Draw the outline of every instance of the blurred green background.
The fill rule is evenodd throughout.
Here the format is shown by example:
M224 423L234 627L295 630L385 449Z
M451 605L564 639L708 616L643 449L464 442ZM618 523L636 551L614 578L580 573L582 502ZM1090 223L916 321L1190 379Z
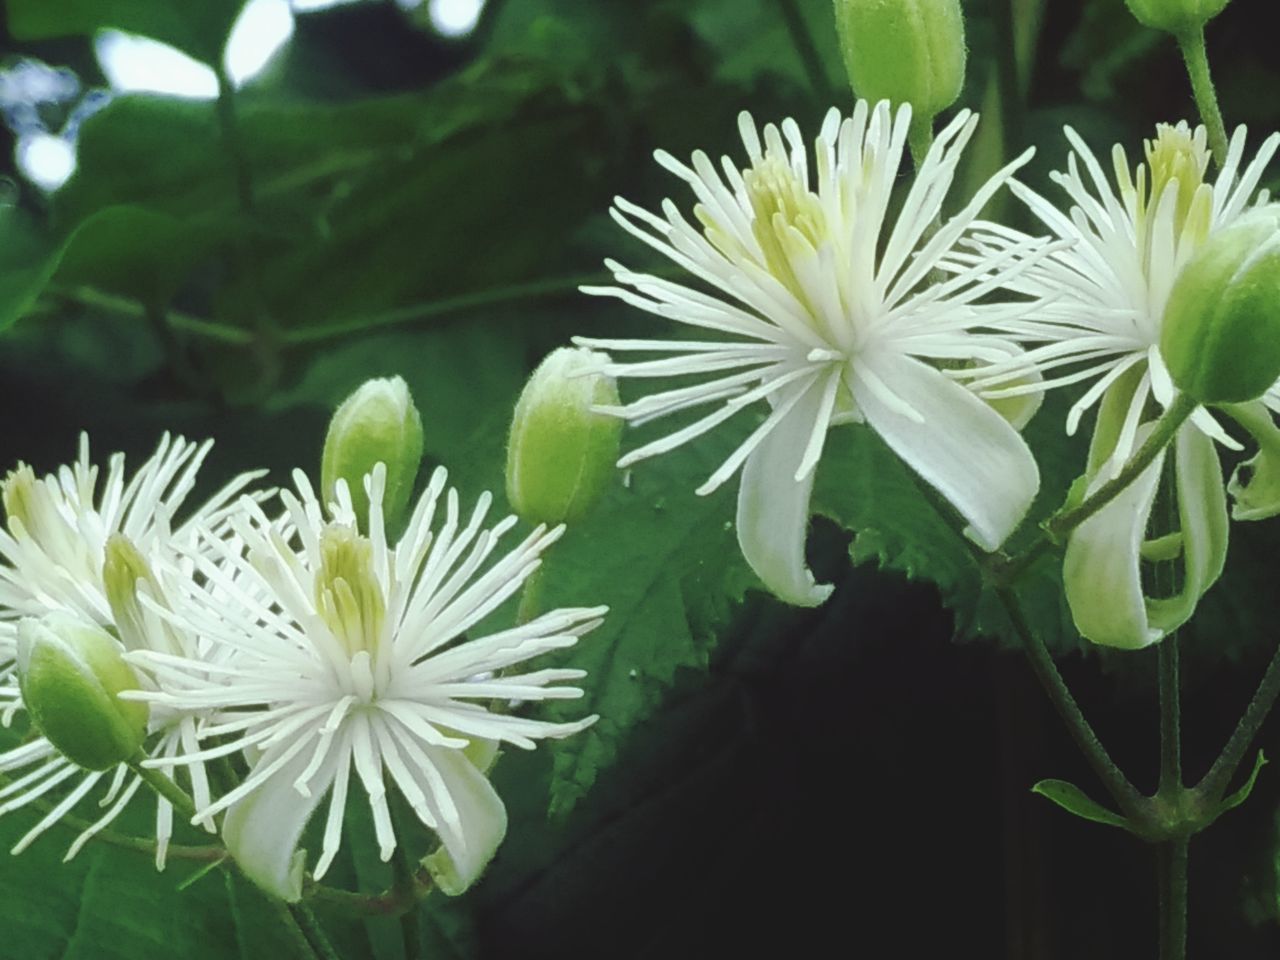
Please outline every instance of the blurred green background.
M258 0L240 72L288 28L289 40L229 97L210 68L162 61L102 28L151 35L218 64L240 0L7 0L0 62L0 468L25 460L44 470L71 459L81 429L99 452L146 456L164 429L218 439L203 478L210 489L240 470L265 465L281 483L295 465L315 473L328 412L367 376L402 375L423 411L429 462L444 462L466 495L500 489L505 426L523 379L544 353L572 335L654 331L654 319L575 291L603 279L602 258L669 270L608 220L614 194L651 206L688 192L650 159L654 148L740 157L735 116L794 117L810 131L830 104L849 107L826 0L386 0L291 11L285 0ZM419 914L422 957L947 956L1062 959L1151 956L1155 911L1150 852L1123 834L1073 819L1028 793L1035 780L1061 776L1099 792L1018 656L988 641L997 628L946 526L908 520L913 493L897 465L870 439L834 443L820 480L812 562L841 589L822 611L788 611L756 592L732 542L733 485L704 500L691 493L733 442L709 438L686 454L643 465L551 560L549 600L612 605L611 622L572 654L592 674L587 705L604 718L587 736L501 760L494 777L511 810L510 836L482 884L456 902L433 897ZM1071 123L1102 153L1119 140L1135 160L1154 123L1192 117L1189 89L1172 42L1135 24L1119 0L966 0L971 69L962 102L985 115L960 177L961 193L1031 143L1039 150L1024 179L1051 193L1046 172L1064 164L1063 123ZM288 956L257 895L212 873L179 892L181 862L158 877L145 856L93 845L68 867L58 863L72 833L55 830L18 858L0 857L0 959ZM1187 643L1187 763L1193 777L1215 756L1277 640L1276 538L1266 525L1236 526L1228 572ZM1280 947L1277 859L1280 785L1267 769L1250 802L1192 844L1191 956L1273 958ZM1038 617L1103 738L1142 787L1155 782L1154 657L1083 654L1066 631L1051 564L1040 571ZM1253 145L1280 124L1280 70L1263 0L1236 0L1208 31L1227 124L1249 123ZM1062 436L1060 400L1030 430L1045 465L1047 510L1082 464L1082 449ZM404 955L394 923L335 925L344 956L397 960ZM356 828L336 880L374 890L388 882ZM8 846L35 821L27 811L0 818L0 845ZM159 81L199 97L124 92ZM1280 746L1280 722L1271 721L1261 743ZM1018 219L1015 205L999 201L989 215Z

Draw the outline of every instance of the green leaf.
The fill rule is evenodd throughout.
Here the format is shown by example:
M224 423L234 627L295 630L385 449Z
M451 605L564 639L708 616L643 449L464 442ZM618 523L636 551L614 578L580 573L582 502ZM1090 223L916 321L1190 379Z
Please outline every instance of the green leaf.
M245 0L101 0L9 0L6 6L9 32L18 41L35 41L81 34L91 34L102 28L114 28L142 35L171 44L208 63L218 61L231 28Z
M542 568L543 609L601 604L610 606L603 625L582 639L567 656L557 657L557 664L587 670L584 698L557 704L554 713L564 719L595 713L601 718L587 731L547 745L554 754L551 814L565 815L615 757L630 732L656 711L681 670L706 670L712 647L753 579L740 555L733 527L734 492L730 487L703 498L692 492L733 448L731 436L716 440L709 436L675 455L656 459L631 472L629 486L618 485L590 517L572 528L548 555Z
M1220 815L1241 805L1246 801L1252 792L1262 768L1268 763L1262 750L1258 751L1252 771L1244 784L1237 790L1225 798L1219 807L1215 817Z
M1130 830L1128 820L1095 802L1076 786L1066 781L1047 778L1032 786L1032 792L1045 797L1066 811L1085 820Z
M0 206L0 330L7 328L28 310L48 281L57 265L58 246L32 222L31 218L17 208Z

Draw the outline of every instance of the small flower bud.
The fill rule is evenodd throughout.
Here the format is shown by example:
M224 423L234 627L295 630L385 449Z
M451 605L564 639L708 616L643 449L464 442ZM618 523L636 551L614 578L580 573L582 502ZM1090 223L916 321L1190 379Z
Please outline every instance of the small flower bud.
M583 348L564 347L550 353L530 377L516 405L509 439L506 479L507 496L516 513L530 522L554 524L581 519L602 495L612 475L619 451L622 420L592 410L596 406L620 403L613 379L594 371L609 360L606 355Z
M881 100L910 103L916 122L927 122L958 99L965 76L966 51L963 18L959 0L835 0L834 7L840 45L848 76L857 96L873 102Z
M145 704L118 699L119 692L139 688L138 678L124 658L124 648L105 631L70 614L53 612L40 619L26 618L18 625L17 666L23 700L37 728L68 759L89 770L105 770L131 758L140 749L146 734L148 710Z
M1175 385L1198 402L1207 404L1238 403L1258 398L1280 378L1280 206L1269 206L1242 217L1237 223L1213 235L1183 268L1173 286L1165 309L1160 350Z
M1132 14L1138 21L1146 26L1178 35L1200 28L1224 9L1229 0L1125 0Z
M386 465L386 484L383 499L383 513L387 527L393 529L398 526L413 490L423 453L423 431L421 419L404 380L398 376L387 379L370 379L339 406L331 420L323 451L321 470L322 493L327 503L335 502L338 478L346 481L356 515L363 528L367 529L369 505L363 479L379 461Z

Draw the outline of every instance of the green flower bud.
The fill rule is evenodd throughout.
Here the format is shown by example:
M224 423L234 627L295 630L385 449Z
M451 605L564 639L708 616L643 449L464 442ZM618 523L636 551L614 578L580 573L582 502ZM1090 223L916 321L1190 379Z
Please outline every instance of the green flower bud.
M917 122L927 122L958 99L965 76L966 51L963 18L959 0L835 0L834 7L840 45L849 79L857 96L873 102L886 99L896 103L910 103Z
M363 528L367 529L369 504L364 488L363 479L379 461L386 465L386 485L383 500L383 512L387 528L395 528L402 518L413 489L423 454L423 431L421 419L404 380L398 376L387 379L370 379L339 406L331 420L323 451L321 470L322 493L327 502L334 502L338 478L346 481L357 517Z
M1229 0L1124 0L1137 20L1146 26L1179 35L1201 27L1225 8Z
M68 759L89 770L106 770L135 756L145 739L148 716L146 704L118 699L119 692L139 688L138 678L123 656L123 646L102 629L66 613L53 612L40 619L26 618L18 625L17 666L23 700L37 728Z
M1165 311L1160 349L1175 385L1195 400L1207 404L1236 403L1256 399L1280 379L1280 206L1270 206L1243 216L1237 223L1211 236L1181 271L1171 291Z
M609 361L607 356L587 349L566 347L552 351L532 374L517 402L509 439L506 478L507 497L516 513L530 522L554 524L575 521L585 515L605 491L618 457L622 420L593 411L593 407L620 403L614 380L592 370Z

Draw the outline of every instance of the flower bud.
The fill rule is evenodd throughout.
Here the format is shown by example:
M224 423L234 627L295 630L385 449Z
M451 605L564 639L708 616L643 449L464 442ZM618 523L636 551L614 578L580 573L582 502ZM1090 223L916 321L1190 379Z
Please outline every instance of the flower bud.
M337 480L344 479L348 487L356 516L363 528L367 529L369 505L363 479L379 461L386 465L386 482L383 500L383 514L388 528L395 528L402 518L413 489L423 454L423 431L421 419L404 380L399 376L386 379L371 379L359 388L338 407L330 423L322 455L321 482L323 496L329 504L336 500Z
M1165 311L1160 350L1175 385L1197 402L1208 404L1235 403L1257 399L1280 378L1280 206L1270 206L1244 216L1237 223L1211 236L1180 272L1171 291Z
M123 647L102 629L67 613L53 612L40 619L26 618L18 625L17 666L23 700L37 728L68 759L89 770L106 770L136 755L146 736L148 709L145 704L121 700L118 693L139 688L137 676L125 660Z
M1133 16L1145 26L1179 35L1201 27L1225 8L1229 0L1125 0Z
M516 405L509 439L506 479L507 496L515 512L529 522L554 524L581 519L606 490L619 454L622 420L593 410L597 406L619 404L619 397L613 379L595 371L608 361L608 356L585 348L564 347L550 353L530 377Z
M910 104L917 122L927 122L957 100L963 86L966 58L963 16L959 0L835 0L834 9L841 50L849 78L856 95L872 102L883 100Z

